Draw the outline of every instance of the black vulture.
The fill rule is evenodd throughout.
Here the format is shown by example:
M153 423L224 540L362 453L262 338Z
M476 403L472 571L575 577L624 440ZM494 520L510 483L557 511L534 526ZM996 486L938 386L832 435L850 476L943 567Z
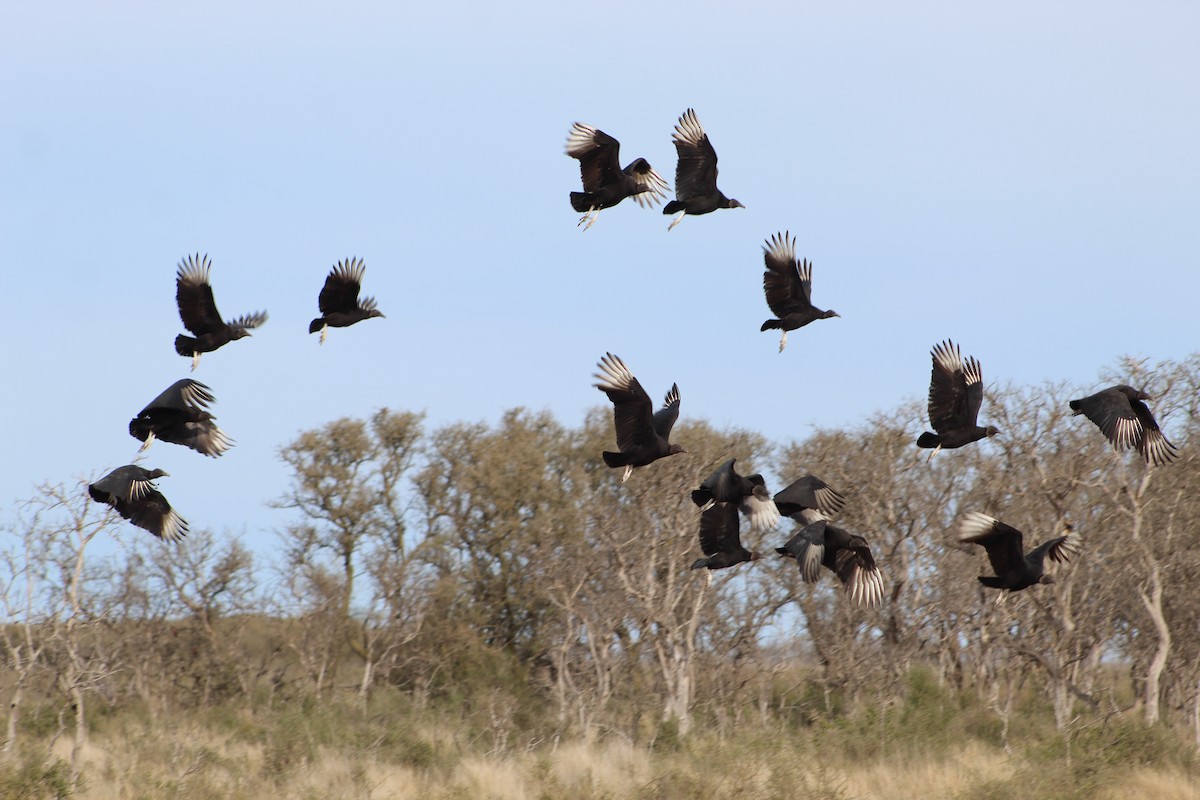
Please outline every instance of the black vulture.
M358 298L366 263L359 259L351 258L337 263L331 270L319 295L318 304L322 316L311 321L309 328L309 334L320 331L320 345L325 341L328 327L347 327L365 319L385 316L377 308L376 300L372 297Z
M977 419L983 397L982 374L980 364L973 356L963 360L958 345L948 340L932 348L932 370L928 402L928 413L931 425L937 433L923 432L915 443L922 448L934 448L929 457L930 461L940 449L953 449L1000 433L994 426L978 426Z
M761 474L742 476L734 467L736 459L729 459L704 480L700 488L692 491L691 498L696 505L706 510L715 502L732 503L749 519L753 530L765 530L773 527L779 522L780 514L765 485L765 481Z
M841 316L835 311L816 308L811 302L811 265L807 260L797 261L795 253L795 238L786 233L772 235L764 249L765 271L763 275L763 287L767 304L778 319L770 319L762 323L760 330L783 329L778 352L784 351L788 332L804 326L815 320Z
M795 481L774 496L774 502L781 515L789 517L803 526L824 519L828 519L840 513L845 503L844 496L813 475L809 474Z
M761 557L742 546L739 533L739 511L735 504L718 502L705 510L701 515L699 533L701 548L706 557L696 560L689 569L705 568L712 570L725 568L744 562L757 560Z
M678 154L675 184L676 199L666 204L663 213L667 215L680 212L678 217L669 224L668 232L688 214L695 215L705 214L723 208L745 208L740 202L726 197L717 187L717 155L707 135L697 118L693 109L689 108L679 119L672 138Z
M188 524L169 504L151 481L168 473L160 469L150 470L134 465L127 465L114 470L88 487L88 492L93 500L111 505L119 515L163 540L174 542L182 540L188 534Z
M590 229L600 210L615 206L628 197L633 197L641 207L651 207L663 199L668 188L666 181L656 172L644 158L637 158L622 170L619 161L619 141L592 126L577 122L572 127L567 140L566 154L579 160L584 192L570 192L570 202L575 211L583 213L578 224Z
M183 379L174 383L155 398L129 423L129 434L145 443L139 451L147 449L156 438L188 447L207 456L218 457L231 447L233 442L214 422L215 417L206 410L215 399L208 386L191 379Z
M1066 534L1046 541L1027 554L1024 552L1022 532L987 515L977 512L968 512L960 524L959 542L979 544L985 548L995 576L978 576L979 582L985 586L1015 592L1040 583L1054 583L1054 578L1045 574L1045 560L1048 555L1053 562L1066 563L1081 551L1081 537L1067 524ZM1000 604L1007 595L1002 593L996 600Z
M209 279L210 262L207 255L201 257L198 253L195 257L188 256L178 265L176 282L177 286L176 300L180 316L185 328L194 334L195 338L182 335L176 337L175 348L178 355L192 357L192 369L195 369L202 353L214 351L229 342L250 335L249 331L263 324L267 319L267 312L260 311L225 322L217 309Z
M851 534L830 524L825 520L818 520L799 529L783 546L775 549L782 556L796 559L804 583L816 583L820 576L819 568L823 566L837 575L851 601L855 604L875 608L882 604L884 589L883 580L866 540L862 536Z
M1108 388L1084 398L1070 401L1069 405L1075 415L1082 414L1096 424L1115 448L1136 448L1149 465L1162 465L1168 463L1178 456L1175 446L1165 437L1148 407L1143 401L1152 399L1144 392L1123 384Z
M603 452L603 460L611 468L625 467L621 482L626 482L634 468L647 465L660 458L687 452L681 445L669 443L670 432L679 415L680 397L678 387L674 384L666 395L664 407L652 414L652 403L648 395L620 358L607 352L598 364L601 372L594 375L600 382L594 385L605 393L614 405L614 419L619 452Z

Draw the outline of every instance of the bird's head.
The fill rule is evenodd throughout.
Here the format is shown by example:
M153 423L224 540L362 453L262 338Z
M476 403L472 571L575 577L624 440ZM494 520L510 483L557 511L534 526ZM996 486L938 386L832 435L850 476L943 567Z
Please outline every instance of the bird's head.
M828 310L823 313L823 318L827 318L840 317L841 315L837 312L833 310Z
M241 327L232 328L231 335L231 340L236 340L252 335L248 329Z
M377 309L372 309L368 315L368 318L383 318L386 316L382 312Z
M169 473L159 468L155 468L157 469L152 470L147 473L147 479L152 480L161 477L169 476Z
M1039 579L1039 583L1044 584L1055 584L1056 580L1053 576L1047 575L1042 575Z
M727 202L727 208L746 208L743 204L735 199L729 199Z
M760 559L761 557L757 552L751 552L749 560L752 562Z
M999 435L1001 432L994 426L987 426L985 430L985 435L989 438Z
M671 444L669 450L668 455L682 454L686 454L688 451L679 444Z

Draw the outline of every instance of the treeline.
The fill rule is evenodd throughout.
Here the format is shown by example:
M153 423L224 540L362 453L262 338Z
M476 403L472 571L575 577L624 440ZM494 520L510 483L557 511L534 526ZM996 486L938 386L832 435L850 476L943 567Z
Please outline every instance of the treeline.
M721 430L683 416L674 436L689 452L637 471L624 486L598 456L613 440L611 411L598 408L579 428L566 427L545 412L510 410L496 425L459 423L428 430L420 415L383 409L368 419L341 419L302 434L279 451L291 485L274 503L289 522L274 554L254 556L236 539L197 530L175 548L132 528L75 484L42 485L4 535L0 560L0 689L7 712L3 750L11 753L31 722L82 747L96 710L136 705L157 714L181 708L369 697L383 686L425 706L444 704L492 716L500 730L531 736L685 736L698 724L718 733L746 724L803 725L827 718L880 713L905 698L915 672L932 675L943 689L974 697L997 718L1004 743L1022 698L1041 697L1062 731L1116 713L1175 728L1200 742L1200 480L1200 358L1199 353L1181 363L1122 363L1112 378L1144 388L1181 458L1165 467L1149 468L1134 455L1114 453L1093 425L1066 407L1081 388L989 386L984 415L1003 435L932 459L914 446L924 409L903 407L847 429L820 431L803 441L777 445L749 430ZM887 584L882 609L853 608L830 574L815 588L802 584L794 561L774 557L792 528L742 536L764 559L715 573L687 569L698 554L698 517L688 492L729 456L745 471L763 471L773 491L811 471L848 497L837 524L869 538ZM1057 583L1024 591L999 607L975 579L987 570L984 551L956 543L958 517L969 510L987 512L1041 542L1071 524L1083 537L1083 554L1057 573ZM117 533L125 544L114 559L93 558L93 540Z

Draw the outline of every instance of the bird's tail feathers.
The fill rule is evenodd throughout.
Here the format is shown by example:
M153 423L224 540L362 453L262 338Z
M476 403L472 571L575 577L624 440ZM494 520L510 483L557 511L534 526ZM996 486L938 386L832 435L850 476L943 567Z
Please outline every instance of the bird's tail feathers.
M193 356L196 339L181 334L176 337L174 346L177 353L181 356L189 357Z
M940 443L940 439L937 434L928 432L923 432L916 441L917 446L923 448L932 448L937 447Z
M691 498L695 505L702 507L713 499L712 491L702 488L691 491Z
M573 208L576 212L584 213L588 212L592 209L594 202L594 194L586 192L570 192L570 201Z
M325 323L324 317L315 319L311 323L310 321L309 332L310 334L315 333L321 330Z
M760 332L772 329L779 329L783 327L782 321L777 319L770 319L761 324Z
M666 204L663 210L663 215L669 215L684 210L685 207L683 203L678 200L672 200Z
M994 576L978 576L979 582L985 586L992 588L998 588L996 589L1004 588L1004 582L1000 577Z
M625 466L629 463L629 458L625 453L605 451L601 454L606 465L612 468Z
M1075 400L1069 401L1069 406L1074 414L1072 415L1077 415L1081 413L1084 413L1079 400Z
M690 568L692 570L700 569L708 565L708 558L702 558L693 562Z

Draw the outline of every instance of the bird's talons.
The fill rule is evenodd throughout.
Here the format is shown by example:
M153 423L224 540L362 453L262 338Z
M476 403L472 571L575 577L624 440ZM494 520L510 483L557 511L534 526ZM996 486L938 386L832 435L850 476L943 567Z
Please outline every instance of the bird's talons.
M779 352L782 353L785 349L787 338L787 333L785 330L781 336L781 340L779 346Z
M633 469L632 465L626 465L625 469L620 482L623 484L628 480L632 473Z
M927 463L931 462L933 457L942 449L940 444L934 448L931 452L927 458Z
M200 353L197 352L193 354L191 366L191 371L195 371L198 365L200 358Z
M686 213L686 211L682 213L671 222L668 227L668 233L677 225L681 222Z
M328 325L322 327L320 334L319 340L319 344L323 345L327 337Z
M598 216L599 209L593 208L582 216L577 224L577 227L582 226L582 230L585 231L590 228Z

